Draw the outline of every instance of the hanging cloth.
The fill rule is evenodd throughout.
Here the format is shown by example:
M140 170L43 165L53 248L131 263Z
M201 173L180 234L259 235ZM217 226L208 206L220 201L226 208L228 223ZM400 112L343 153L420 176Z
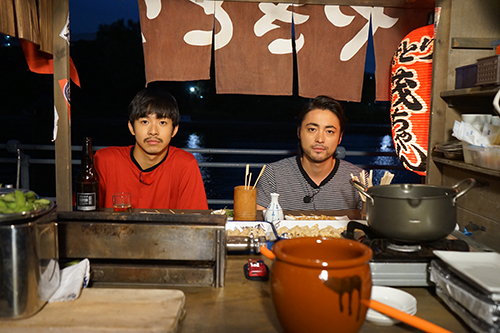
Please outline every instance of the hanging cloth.
M313 98L319 95L327 95L335 99L360 102L362 93L364 68L369 28L370 7L364 7L334 6L307 5L295 7L295 11L301 15L306 15L309 19L304 22L298 22L294 20L296 40L299 95L303 97Z
M213 34L215 1L206 1L196 2L184 0L169 0L167 1L139 1L139 10L142 34L146 76L146 82L161 81L181 81L204 80L210 78L210 68L212 41Z
M28 65L30 70L35 73L42 74L53 74L53 58L52 54L46 53L40 50L38 46L33 43L23 39L18 39L21 45ZM70 78L76 85L80 87L80 82L78 73L76 68L71 57L70 58Z
M216 9L216 17L219 27L215 35L215 64L216 86L217 93L225 94L292 95L293 87L293 65L292 34L292 4L224 2L221 7Z

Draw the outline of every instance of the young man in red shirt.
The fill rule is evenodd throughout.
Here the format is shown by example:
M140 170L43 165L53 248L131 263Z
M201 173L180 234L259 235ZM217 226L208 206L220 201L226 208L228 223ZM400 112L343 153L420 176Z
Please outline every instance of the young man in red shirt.
M179 110L176 100L172 95L158 87L154 88L148 87L139 92L129 105L129 119L128 126L131 134L135 136L136 142L134 146L122 147L109 147L98 150L95 155L95 165L99 176L100 200L100 207L113 207L112 194L118 192L132 192L132 207L142 209L208 209L207 201L203 182L197 162L193 155L183 150L169 145L170 141L177 133L179 126Z

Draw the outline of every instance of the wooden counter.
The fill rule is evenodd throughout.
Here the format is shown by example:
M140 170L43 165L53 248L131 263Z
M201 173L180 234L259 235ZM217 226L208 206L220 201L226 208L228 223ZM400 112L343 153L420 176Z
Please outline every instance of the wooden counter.
M79 298L73 301L48 303L35 315L25 319L9 320L0 320L0 332L58 332L62 333L97 332L178 332L178 324L184 315L184 308L185 296L181 290L127 289L88 288L83 290Z
M271 269L272 262L260 255L247 256L229 255L226 276L226 284L224 288L215 289L207 288L176 288L184 291L186 298L186 316L180 324L181 332L218 332L222 333L245 332L283 332L275 313L272 301L269 282L250 281L244 277L243 266L249 258L262 258ZM415 296L418 301L418 311L416 315L433 323L453 332L469 332L470 330L451 312L447 308L434 293L432 288L400 288ZM422 332L412 327L401 323L393 326L379 326L365 320L360 332L382 332L386 333L411 332Z
M275 313L271 296L269 282L251 281L244 277L243 266L249 258L262 258L271 269L272 262L260 255L229 255L227 261L226 284L224 288L202 287L175 287L175 290L165 289L115 289L93 288L83 290L82 296L75 301L66 303L61 302L48 304L35 316L22 320L0 321L0 331L5 332L49 331L54 332L79 332L98 331L117 332L129 331L138 332L142 331L181 332L215 332L219 333L250 332L283 332ZM453 332L465 332L469 331L433 292L433 288L401 288L416 297L418 301L418 311L416 315ZM402 324L391 326L381 326L365 321L360 332L381 332L388 333L421 332L415 328ZM182 320L182 306L186 311Z

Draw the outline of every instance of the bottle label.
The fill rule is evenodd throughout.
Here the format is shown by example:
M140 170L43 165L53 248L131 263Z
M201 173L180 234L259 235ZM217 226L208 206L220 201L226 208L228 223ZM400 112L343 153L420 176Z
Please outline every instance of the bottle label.
M76 196L76 209L82 211L92 211L97 209L96 194L97 193L77 193Z

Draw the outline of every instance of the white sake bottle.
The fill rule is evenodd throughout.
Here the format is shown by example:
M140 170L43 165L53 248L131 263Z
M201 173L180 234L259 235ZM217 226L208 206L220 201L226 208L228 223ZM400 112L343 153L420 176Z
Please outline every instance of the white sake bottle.
M282 220L284 219L283 211L278 201L279 195L278 193L271 193L271 201L269 205L266 210L265 216L265 220L268 222L272 222Z

